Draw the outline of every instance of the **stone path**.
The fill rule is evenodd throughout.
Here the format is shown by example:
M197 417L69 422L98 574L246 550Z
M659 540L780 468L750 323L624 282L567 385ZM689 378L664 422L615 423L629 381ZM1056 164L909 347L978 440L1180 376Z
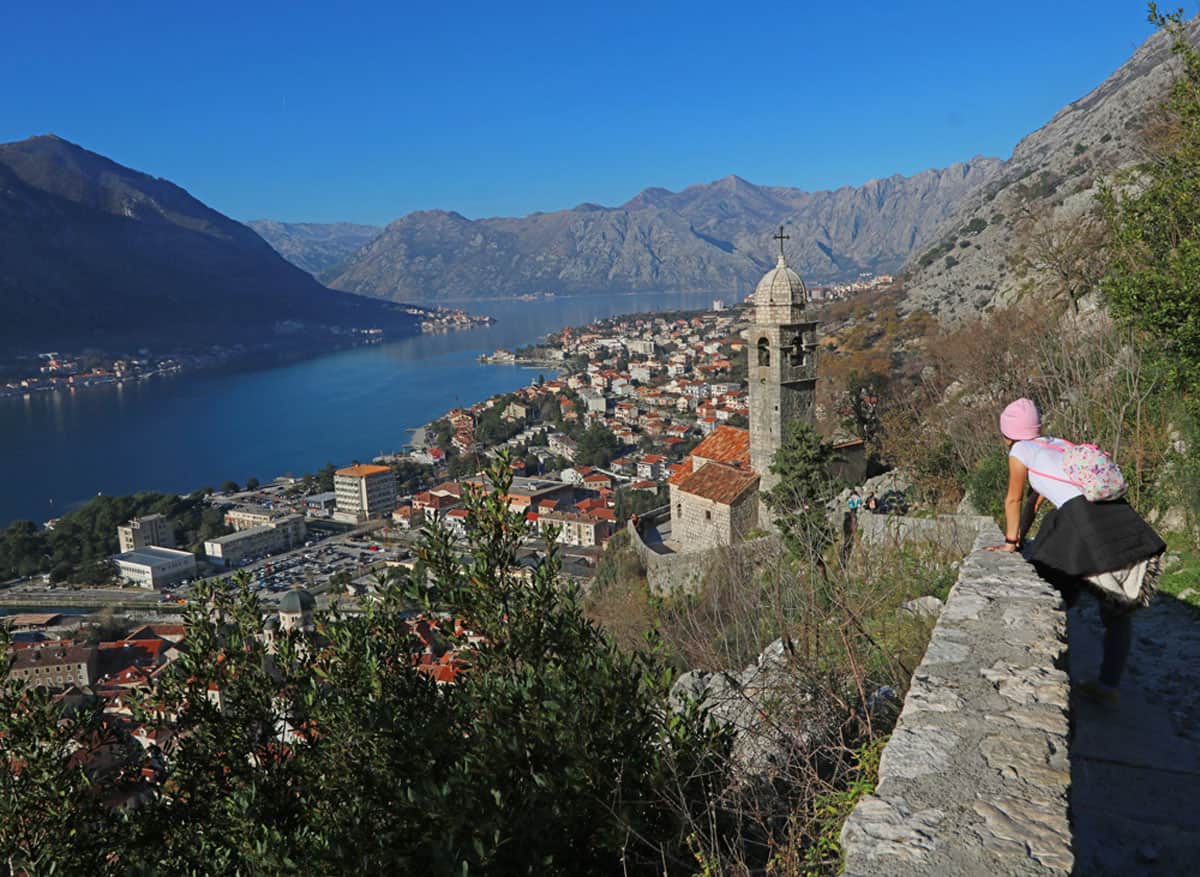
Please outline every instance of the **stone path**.
M1159 594L1152 605L1134 617L1134 641L1118 707L1099 706L1078 695L1078 683L1097 677L1101 648L1102 627L1095 601L1085 597L1068 615L1069 662L1072 691L1071 791L1070 796L1073 842L1077 874L1093 877L1132 877L1200 874L1200 611L1168 595Z

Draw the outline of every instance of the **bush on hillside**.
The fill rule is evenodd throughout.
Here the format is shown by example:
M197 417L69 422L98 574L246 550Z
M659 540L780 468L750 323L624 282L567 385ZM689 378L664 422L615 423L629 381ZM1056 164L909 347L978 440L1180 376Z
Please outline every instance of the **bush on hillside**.
M15 873L313 873L546 874L691 873L694 861L686 842L713 794L726 786L728 738L693 708L673 714L666 705L672 675L651 655L622 653L582 612L578 591L561 579L554 550L530 573L516 562L516 548L529 533L523 514L510 512L504 494L512 477L504 460L491 471L493 492L468 498L474 521L467 555L441 530L427 531L422 557L430 576L389 582L364 614L316 613L316 643L298 631L276 634L274 649L261 637L261 609L244 576L235 589L204 582L189 605L187 650L144 701L133 701L133 724L160 725L164 714L174 717L171 730L143 753L122 725L88 706L64 716L50 696L21 692L13 682L0 685L0 737L16 770L0 771L0 846ZM454 685L438 686L413 660L420 651L407 623L415 603L440 622L434 649L461 648L465 671ZM99 761L71 753L81 744L83 754L103 750ZM112 809L133 794L136 809Z

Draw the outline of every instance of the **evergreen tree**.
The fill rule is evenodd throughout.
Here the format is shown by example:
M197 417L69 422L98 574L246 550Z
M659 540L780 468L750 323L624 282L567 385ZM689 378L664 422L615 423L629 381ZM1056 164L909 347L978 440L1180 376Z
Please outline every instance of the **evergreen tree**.
M776 523L791 553L803 561L817 561L833 539L833 529L829 523L826 506L834 494L835 482L829 473L829 466L836 459L832 445L821 440L810 425L801 420L788 425L787 433L770 466L770 471L780 477L775 486L763 494L764 501L775 516Z

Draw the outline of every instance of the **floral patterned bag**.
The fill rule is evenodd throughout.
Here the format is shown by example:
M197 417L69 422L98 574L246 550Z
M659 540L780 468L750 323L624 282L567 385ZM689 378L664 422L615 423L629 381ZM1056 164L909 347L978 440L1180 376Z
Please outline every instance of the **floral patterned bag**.
M1127 484L1118 466L1106 452L1094 444L1075 445L1060 439L1066 447L1061 447L1045 442L1037 442L1040 446L1060 451L1063 455L1062 466L1066 479L1032 469L1028 470L1047 478L1073 484L1079 488L1089 502L1101 502L1119 499L1127 492Z

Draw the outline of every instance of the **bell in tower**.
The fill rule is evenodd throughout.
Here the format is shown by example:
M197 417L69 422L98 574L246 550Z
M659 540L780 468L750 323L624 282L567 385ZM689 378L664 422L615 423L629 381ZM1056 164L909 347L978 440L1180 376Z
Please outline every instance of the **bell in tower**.
M789 239L782 226L777 237L780 247L778 264L761 279L754 294L753 322L747 331L751 466L760 476L760 491L769 490L779 479L770 473L770 465L784 438L788 425L796 421L813 422L816 375L816 322L806 320L807 290L797 273L787 266L783 246L784 241Z

